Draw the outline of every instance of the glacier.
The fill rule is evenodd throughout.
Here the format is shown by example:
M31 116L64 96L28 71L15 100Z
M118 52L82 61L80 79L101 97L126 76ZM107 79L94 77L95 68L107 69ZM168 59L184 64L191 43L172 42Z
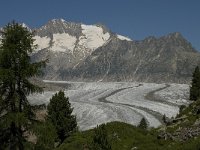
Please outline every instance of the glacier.
M45 80L45 82L51 84L55 84L70 85L64 91L74 109L73 114L75 114L77 118L78 125L80 130L85 130L93 128L100 124L113 121L119 121L128 123L133 125L137 125L143 117L147 120L149 127L159 127L162 123L162 118L164 114L169 118L174 117L179 113L179 105L189 105L189 85L185 84L162 84L148 83L126 82L81 82L55 81L51 81ZM28 97L29 102L33 105L38 104L48 104L50 99L57 91L45 91L41 94L33 94ZM157 100L152 99L147 96L151 91L156 99Z

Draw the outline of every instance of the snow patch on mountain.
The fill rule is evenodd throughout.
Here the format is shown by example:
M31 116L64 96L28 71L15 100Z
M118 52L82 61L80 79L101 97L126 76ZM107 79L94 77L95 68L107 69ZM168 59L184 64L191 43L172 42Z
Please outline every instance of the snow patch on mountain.
M132 41L130 38L120 35L117 35L117 38L121 40Z
M86 25L82 24L81 26L82 30L83 36L82 36L79 38L80 40L79 44L84 46L85 47L92 49L95 49L102 46L109 40L110 36L111 35L107 32L108 33L104 33L103 29L100 27L99 27L92 25Z
M58 34L53 34L53 46L49 49L56 52L66 52L64 51L69 50L69 52L73 53L74 47L75 49L75 44L77 40L77 38L68 34L69 33L56 33Z
M34 39L35 39L34 44L37 44L38 47L37 47L36 51L49 47L49 44L51 39L46 36L45 37L35 36Z

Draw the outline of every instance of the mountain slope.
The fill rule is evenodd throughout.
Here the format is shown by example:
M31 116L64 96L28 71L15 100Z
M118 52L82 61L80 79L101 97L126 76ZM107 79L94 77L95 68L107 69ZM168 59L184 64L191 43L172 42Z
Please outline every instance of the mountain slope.
M133 81L156 82L169 82L188 83L191 77L191 73L196 65L200 65L200 53L196 51L188 41L179 33L172 33L159 38L149 37L140 41L135 41L121 35L114 33L104 26L100 24L92 25L87 25L79 23L68 22L62 19L53 19L39 29L35 29L35 43L38 47L32 56L33 61L37 61L48 58L49 62L44 70L44 79L56 80L103 81Z
M60 79L59 70L65 70L69 68L72 68L81 62L85 60L94 50L103 45L109 40L110 34L106 28L100 25L86 25L77 23L67 22L61 19L53 20L50 21L45 25L38 29L36 29L36 35L34 38L36 39L35 44L38 44L38 48L32 57L34 61L36 61L47 58L50 60L45 71L45 79Z
M157 82L189 82L191 75L191 73L196 65L200 63L200 56L198 52L192 48L191 44L182 37L180 33L174 33L157 39L153 37L149 37L142 41L135 41L131 42L127 41L122 41L117 38L112 38L108 44L104 46L99 48L90 55L83 63L78 65L77 67L70 70L60 70L63 79L69 79L72 77L78 79L84 80L111 81L134 81Z

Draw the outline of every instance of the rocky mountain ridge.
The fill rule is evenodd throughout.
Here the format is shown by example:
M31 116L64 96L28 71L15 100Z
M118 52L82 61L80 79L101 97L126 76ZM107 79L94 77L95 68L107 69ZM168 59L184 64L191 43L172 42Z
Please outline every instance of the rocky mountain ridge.
M115 37L123 40L132 41L129 38L119 35L112 33L108 28L103 25L99 24L95 25L87 25L79 23L67 22L62 19L55 19L50 21L45 25L40 28L35 30L36 34L35 39L36 39L35 44L37 44L38 48L32 57L34 61L36 61L47 58L50 60L45 71L45 79L62 80L62 76L59 72L63 70L73 69L80 64L84 62L87 57L94 51L100 47L107 45L111 39Z
M136 41L114 33L106 27L100 24L94 25L87 25L79 23L68 22L62 19L53 19L39 29L35 29L35 43L38 47L32 56L33 61L37 61L48 58L49 61L44 71L44 79L55 80L93 81L131 81L154 82L170 82L187 83L190 81L193 70L196 65L200 65L200 53L194 49L190 43L178 32L173 33L157 38L152 36L140 41Z

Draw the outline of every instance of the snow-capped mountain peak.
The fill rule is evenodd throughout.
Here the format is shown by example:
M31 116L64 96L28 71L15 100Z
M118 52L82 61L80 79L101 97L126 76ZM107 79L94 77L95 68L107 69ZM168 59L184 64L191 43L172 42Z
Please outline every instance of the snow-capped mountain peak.
M75 52L74 51L83 53L84 57L91 53L91 52L99 47L100 47L107 43L110 37L110 33L109 32L104 30L105 29L101 26L95 25L87 25L78 23L68 22L63 19L53 19L39 29L37 30L35 38L36 40L35 42L38 46L37 52L38 51L42 49L49 48L50 51L55 52L64 52L73 54Z

